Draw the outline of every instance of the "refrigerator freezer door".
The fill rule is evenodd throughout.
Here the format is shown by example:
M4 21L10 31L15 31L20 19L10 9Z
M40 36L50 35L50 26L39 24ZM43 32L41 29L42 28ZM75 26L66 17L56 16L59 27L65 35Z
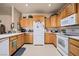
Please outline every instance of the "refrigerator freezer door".
M34 45L44 45L44 28L42 23L38 22L36 22L35 24L34 22L33 28L34 32L33 33L33 39L34 43L33 41Z

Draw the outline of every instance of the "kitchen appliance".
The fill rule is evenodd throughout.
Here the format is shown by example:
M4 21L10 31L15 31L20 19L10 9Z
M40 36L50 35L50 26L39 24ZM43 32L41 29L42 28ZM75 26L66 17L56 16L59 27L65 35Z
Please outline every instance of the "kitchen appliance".
M2 38L4 39L0 39L0 56L9 56L9 38Z
M1 24L0 25L0 34L2 34L6 33L5 25Z
M68 56L68 37L62 34L58 34L57 37L57 48L60 53L64 56Z
M34 45L44 45L44 29L43 24L39 21L35 22L33 22L33 41Z
M76 15L78 14L73 14L61 20L61 26L73 25L77 24L76 19Z

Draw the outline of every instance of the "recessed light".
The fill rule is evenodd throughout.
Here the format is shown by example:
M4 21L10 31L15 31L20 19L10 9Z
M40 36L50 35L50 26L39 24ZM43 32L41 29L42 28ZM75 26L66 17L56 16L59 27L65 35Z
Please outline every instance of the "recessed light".
M48 4L49 7L51 7L51 4Z
M28 4L24 5L27 6L28 6Z

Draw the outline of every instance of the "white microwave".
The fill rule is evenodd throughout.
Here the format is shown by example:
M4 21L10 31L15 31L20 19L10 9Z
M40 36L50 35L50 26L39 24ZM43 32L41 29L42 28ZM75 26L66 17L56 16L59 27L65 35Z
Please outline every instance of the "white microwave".
M73 25L74 25L78 22L76 22L76 18L77 14L73 14L61 20L61 26Z

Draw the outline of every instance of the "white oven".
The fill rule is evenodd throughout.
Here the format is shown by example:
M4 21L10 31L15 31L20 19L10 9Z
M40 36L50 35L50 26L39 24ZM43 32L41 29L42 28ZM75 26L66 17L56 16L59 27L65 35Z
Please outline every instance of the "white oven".
M57 35L57 48L59 51L63 56L67 56L68 54L68 37L64 35Z

